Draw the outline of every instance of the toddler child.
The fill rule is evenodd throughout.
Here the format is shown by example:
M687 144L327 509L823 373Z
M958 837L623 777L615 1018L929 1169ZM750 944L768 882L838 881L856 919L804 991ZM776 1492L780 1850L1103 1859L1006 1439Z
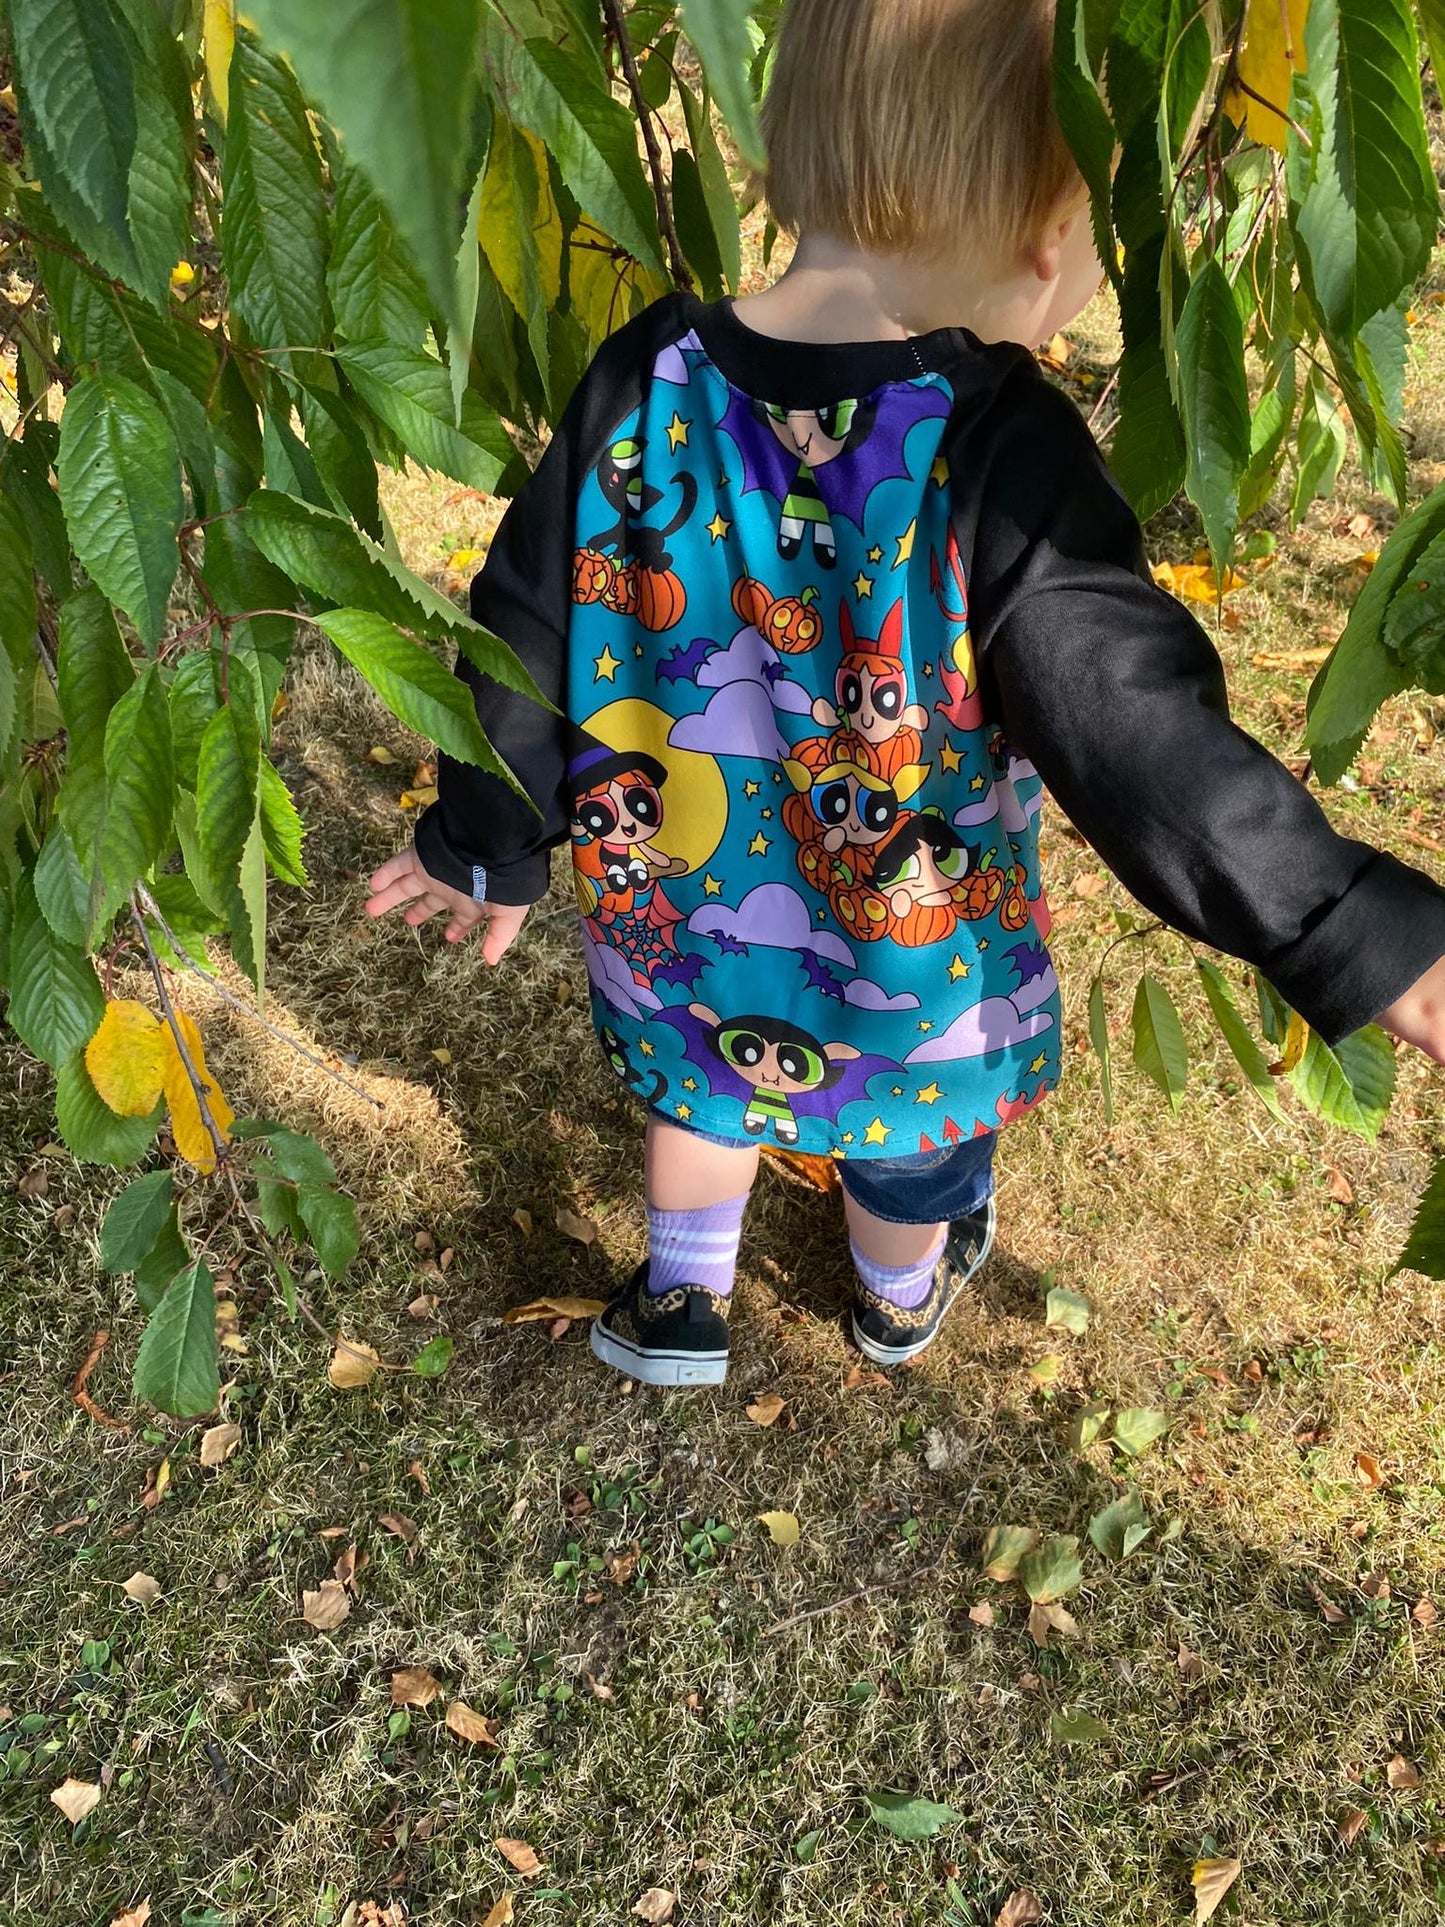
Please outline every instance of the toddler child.
M995 1133L1042 1099L1061 1075L1060 1007L1036 852L1043 786L1139 901L1176 928L1256 966L1328 1041L1373 1020L1445 1057L1445 890L1390 857L1335 834L1304 786L1229 719L1219 657L1187 610L1150 581L1138 528L1072 403L1044 379L1027 348L1069 324L1100 283L1088 209L1052 110L1049 0L790 0L765 109L770 206L798 249L775 285L734 302L665 297L609 339L584 377L534 475L507 512L471 593L475 619L514 646L558 715L458 664L484 728L536 806L485 771L440 758L437 801L418 823L414 846L376 871L368 911L446 916L449 941L482 929L484 958L498 964L548 882L548 852L569 837L596 1028L615 1074L645 1105L649 1257L593 1325L593 1350L631 1377L668 1386L722 1381L740 1226L763 1142L838 1159L857 1278L852 1332L869 1359L888 1367L920 1353L992 1243Z

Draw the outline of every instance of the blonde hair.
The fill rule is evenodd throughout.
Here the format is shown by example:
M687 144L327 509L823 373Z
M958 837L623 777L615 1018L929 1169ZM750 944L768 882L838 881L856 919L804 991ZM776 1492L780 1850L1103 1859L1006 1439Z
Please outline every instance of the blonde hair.
M964 239L999 258L1039 239L1050 217L1081 184L1051 100L1054 0L787 0L762 116L769 162L762 182L775 220L789 232L820 230L874 253L951 253Z

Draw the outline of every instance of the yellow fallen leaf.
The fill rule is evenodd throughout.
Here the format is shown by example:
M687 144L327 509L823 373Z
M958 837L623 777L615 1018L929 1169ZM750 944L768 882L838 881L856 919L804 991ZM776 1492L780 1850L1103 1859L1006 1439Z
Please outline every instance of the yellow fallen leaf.
M515 1918L513 1902L514 1897L509 1894L503 1894L480 1923L480 1927L512 1927Z
M102 1796L102 1789L98 1784L84 1782L69 1776L60 1786L50 1791L50 1800L74 1826L78 1826L98 1805Z
M339 1338L328 1366L327 1375L330 1383L337 1389L354 1389L368 1385L376 1375L380 1364L379 1354L371 1346L355 1340Z
M1386 1771L1387 1783L1392 1790L1412 1790L1421 1786L1422 1778L1420 1770L1416 1765L1397 1754L1389 1762Z
M1210 1919L1242 1870L1242 1862L1228 1857L1196 1861L1193 1868L1192 1881L1195 1891L1196 1923L1203 1923Z
M542 1871L542 1862L529 1844L521 1840L503 1837L494 1839L494 1846L513 1867L529 1879Z
M1241 87L1231 87L1225 99L1226 110L1236 122L1242 121L1250 138L1284 153L1289 125L1286 117L1292 84L1292 72L1306 69L1305 28L1308 0L1270 0L1249 0L1238 68Z
M410 810L416 808L424 808L437 801L438 793L435 784L403 791L399 799L399 807L404 810Z
M144 1899L134 1908L126 1909L110 1923L110 1927L146 1927L151 1918L151 1904L149 1899Z
M565 1207L558 1207L555 1219L557 1229L566 1237L589 1247L598 1241L598 1228L594 1222L575 1213Z
M1163 564L1155 565L1152 571L1154 581L1182 599L1213 604L1221 597L1229 595L1245 585L1246 579L1239 571L1228 569L1221 581L1212 567L1206 564Z
M673 1919L676 1906L676 1894L666 1889L652 1889L643 1893L635 1904L632 1910L633 1915L648 1923L648 1927L666 1927Z
M100 1024L85 1047L85 1063L96 1090L110 1110L121 1116L145 1117L154 1110L162 1092L164 1072L163 1039L164 1026L151 1010L136 1000L109 1000Z
M440 1065L444 1067L451 1065L453 1058L451 1051L444 1047L438 1047L430 1052L431 1057Z
M374 765L383 767L396 765L398 759L391 750L383 745L377 745L370 748L366 753L365 760Z
M759 1396L745 1408L747 1416L758 1426L766 1428L774 1425L786 1408L786 1401L777 1393L767 1393Z
M447 559L447 567L452 570L463 571L474 568L485 558L485 550L473 547L461 547L452 552Z
M531 1213L524 1208L517 1208L512 1215L513 1221L519 1228L525 1236L532 1236L534 1229L534 1221Z
M1285 652L1258 652L1251 656L1252 665L1258 668L1299 671L1305 671L1316 667L1327 659L1332 652L1331 647L1319 647L1305 650Z
M202 1434L199 1457L202 1467L212 1468L220 1465L233 1454L241 1442L242 1428L236 1423L224 1423L209 1428Z
M333 1631L348 1617L352 1609L352 1599L345 1586L333 1577L322 1581L318 1589L303 1591L301 1619L318 1631Z
M149 1607L162 1597L162 1591L160 1585L152 1576L142 1571L138 1571L122 1584L122 1589L132 1601L143 1607Z
M390 1685L390 1697L392 1705L425 1708L444 1691L442 1685L429 1670L423 1667L407 1667L393 1672Z
M203 51L208 86L220 121L226 123L229 107L229 74L236 32L235 0L204 0L203 15Z
M605 1308L605 1301L565 1295L542 1298L503 1312L503 1323L516 1324L530 1322L550 1322L558 1318L581 1320L596 1318Z
M213 1172L217 1161L213 1139L202 1119L196 1090L178 1045L175 1032L169 1024L164 1027L162 1038L164 1092L171 1115L171 1129L179 1154L206 1176ZM200 1032L188 1014L178 1009L174 1014L193 1069L205 1095L209 1112L223 1145L229 1142L229 1128L235 1115L208 1073Z
M800 1542L801 1535L799 1521L791 1512L771 1511L756 1516L767 1530L774 1545L785 1548L796 1547Z
M459 1699L448 1706L445 1717L445 1726L468 1744L481 1744L500 1749L500 1743L493 1730L495 1723L478 1714Z

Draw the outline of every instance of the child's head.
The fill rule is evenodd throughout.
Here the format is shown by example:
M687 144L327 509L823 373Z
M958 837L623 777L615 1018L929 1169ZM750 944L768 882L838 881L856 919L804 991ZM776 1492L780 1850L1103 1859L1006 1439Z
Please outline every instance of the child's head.
M762 119L768 152L766 195L778 224L799 235L825 235L866 253L928 261L943 280L954 274L1005 282L1023 275L1055 286L1042 320L1059 327L1090 297L1099 282L1084 188L1052 107L1053 0L787 0Z

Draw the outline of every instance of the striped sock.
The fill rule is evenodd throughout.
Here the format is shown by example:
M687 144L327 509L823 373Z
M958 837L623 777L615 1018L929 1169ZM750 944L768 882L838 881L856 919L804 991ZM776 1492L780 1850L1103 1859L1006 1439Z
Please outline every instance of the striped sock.
M700 1209L667 1212L648 1205L649 1253L648 1290L655 1296L682 1285L698 1286L724 1297L731 1292L748 1193L737 1198Z
M929 1254L915 1263L898 1267L885 1266L877 1263L862 1252L857 1243L850 1237L851 1252L860 1279L865 1287L876 1296L902 1309L912 1309L921 1304L928 1295L947 1234L946 1226L940 1233L938 1241Z

